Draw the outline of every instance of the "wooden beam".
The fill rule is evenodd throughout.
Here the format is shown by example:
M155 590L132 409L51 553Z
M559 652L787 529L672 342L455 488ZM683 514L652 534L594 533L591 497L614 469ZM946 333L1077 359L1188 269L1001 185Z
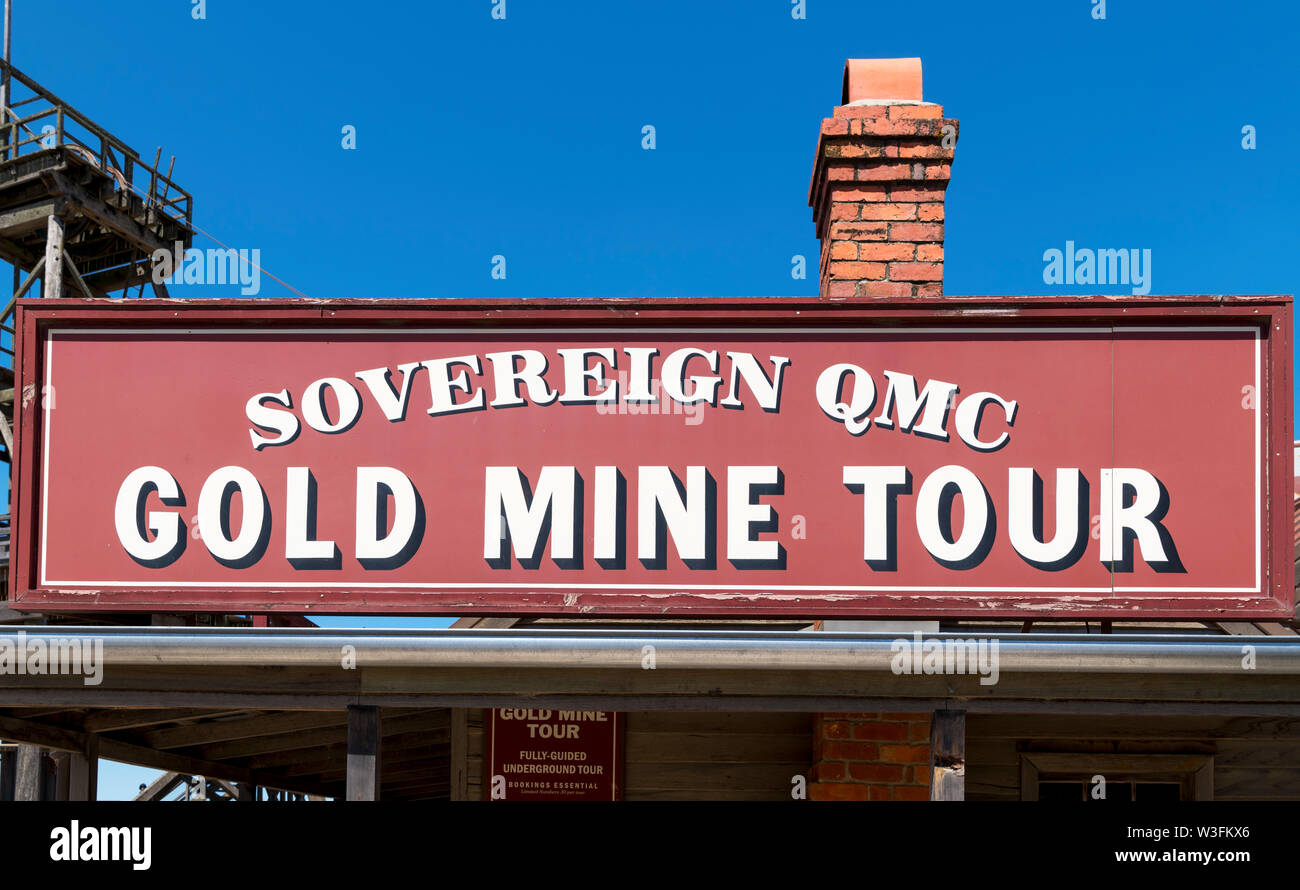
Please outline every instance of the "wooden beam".
M336 711L300 711L252 716L247 719L237 719L195 722L186 725L155 730L141 734L135 741L146 746L162 750L180 748L262 737L324 727L342 727L346 721L345 715Z
M930 800L965 800L965 711L945 710L934 710L931 720L930 749Z
M165 772L137 794L134 800L139 801L158 801L180 784L187 781L189 777L175 772Z
M375 801L379 799L380 745L380 719L378 707L354 705L348 707L348 743L346 797L348 801L361 800Z
M227 716L232 714L247 713L246 709L233 711L217 711L195 708L174 709L160 708L150 709L107 709L92 713L83 720L81 728L88 732L112 732L202 717L208 719Z
M896 711L930 712L937 703L954 701L951 696L931 697L820 693L813 688L800 693L751 695L624 693L549 693L518 690L502 693L442 692L392 694L377 690L364 696L365 703L386 708L521 707L634 711L732 711L837 712ZM92 686L93 701L81 687L0 686L0 707L19 707L55 703L68 707L153 708L160 705L218 710L300 710L343 709L357 701L358 695L328 692L269 692L232 689L224 692L171 689L109 688ZM971 714L1150 716L1250 716L1262 718L1300 718L1300 702L1293 701L1295 688L1285 696L1250 695L1247 688L1238 700L1158 699L1158 692L1145 699L1109 696L1101 678L1089 676L1087 681L1099 684L1092 699L1043 699L1022 695L961 700L961 707ZM1089 689L1081 679L1077 689Z
M63 256L64 266L85 299L95 299L94 295L84 281L75 266L75 265L67 251L63 251Z
M346 715L340 711L333 713L335 720L317 729L254 734L228 742L220 742L201 746L191 753L210 759L227 760L285 751L313 748L320 746L346 743ZM446 711L427 711L395 716L387 716L383 722L385 737L400 731L433 731L446 729L449 720Z
M30 268L35 259L26 248L8 239L0 237L0 258L21 269Z
M67 198L70 204L76 204L75 209L122 236L150 255L157 249L172 250L175 246L167 237L161 236L151 228L135 220L129 213L111 206L65 176L53 171L41 174L47 188ZM179 237L187 247L190 239L185 232Z
M62 207L62 201L52 201L47 199L34 204L25 206L0 214L0 231L9 234L38 231L41 225L45 223L46 219L60 211Z
M17 300L24 296L43 271L46 261L43 255L37 262L32 271L19 287L14 291L13 296L0 314L0 319L7 318L14 309ZM14 272L16 278L18 271L15 267Z
M341 779L345 770L347 748L345 744L294 750L249 759L245 765L252 769L272 768L287 775L320 774L337 771ZM449 760L450 749L447 729L428 733L415 733L399 736L382 735L382 743L385 770L394 764L433 758Z
M82 751L85 745L85 734L18 718L0 716L0 738L27 744L33 744L62 751L77 752Z

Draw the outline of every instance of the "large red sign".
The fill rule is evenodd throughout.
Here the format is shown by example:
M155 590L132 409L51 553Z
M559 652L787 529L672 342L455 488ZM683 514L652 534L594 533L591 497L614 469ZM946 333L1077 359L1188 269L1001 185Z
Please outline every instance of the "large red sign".
M48 611L109 609L325 612L892 615L1164 617L1286 616L1292 600L1290 306L1287 298L944 300L877 305L787 300L467 304L454 301L19 303L21 383L14 606Z

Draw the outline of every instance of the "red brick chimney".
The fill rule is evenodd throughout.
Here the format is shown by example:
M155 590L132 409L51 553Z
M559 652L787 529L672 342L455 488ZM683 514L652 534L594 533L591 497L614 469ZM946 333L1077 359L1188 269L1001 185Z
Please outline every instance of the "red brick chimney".
M823 299L942 295L944 220L944 194L949 178L959 122L944 118L942 106L922 101L921 59L849 60L845 66L842 103L822 122L809 198L820 243L820 294Z

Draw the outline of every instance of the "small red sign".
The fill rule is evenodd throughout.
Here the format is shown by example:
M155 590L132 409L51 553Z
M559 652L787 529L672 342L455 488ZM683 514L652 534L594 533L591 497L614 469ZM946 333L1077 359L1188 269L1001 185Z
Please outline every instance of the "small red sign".
M490 770L486 783L486 796L491 800L552 801L607 801L620 799L622 790L623 730L621 713L605 711L541 709L492 709L487 740Z

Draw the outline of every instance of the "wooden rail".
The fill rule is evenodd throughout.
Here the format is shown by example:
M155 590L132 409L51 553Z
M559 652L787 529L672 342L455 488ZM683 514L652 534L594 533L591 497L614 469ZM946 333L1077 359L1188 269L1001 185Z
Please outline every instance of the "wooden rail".
M114 179L119 189L136 193L144 200L145 206L189 227L192 220L192 196L159 169L156 161L152 164L142 159L137 152L37 82L11 65L0 60L0 76L9 82L11 92L15 83L30 91L31 95L18 100L11 97L7 105L0 107L0 165L37 152L63 147L80 156Z

